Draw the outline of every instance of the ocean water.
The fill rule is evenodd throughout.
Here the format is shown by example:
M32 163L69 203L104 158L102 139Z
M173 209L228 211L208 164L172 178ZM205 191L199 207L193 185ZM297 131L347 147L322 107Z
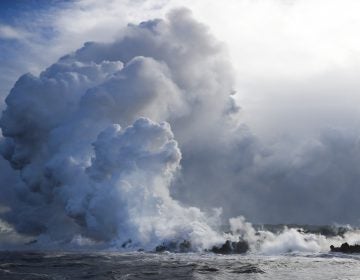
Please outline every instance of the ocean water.
M118 280L123 279L217 279L320 279L331 280L360 279L360 255L347 255L338 253L314 254L285 254L274 256L255 254L233 255L218 255L210 253L145 253L141 252L127 253L105 252L10 252L2 251L0 255L0 280L34 280L51 279L56 280L73 279L96 279L101 280L114 279Z

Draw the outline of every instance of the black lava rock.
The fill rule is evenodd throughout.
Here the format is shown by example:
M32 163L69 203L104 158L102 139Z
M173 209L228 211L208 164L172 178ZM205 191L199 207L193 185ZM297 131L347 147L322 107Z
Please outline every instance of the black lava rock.
M331 252L351 253L360 253L360 245L356 244L354 245L350 245L346 242L347 243L343 243L340 247L334 247L332 244L330 247Z
M214 246L213 247L211 250L213 252L219 254L238 254L245 253L249 250L249 246L247 242L243 240L236 242L228 240L220 247Z
M191 245L190 241L186 240L184 240L180 243L179 243L176 241L163 242L162 244L158 245L155 249L156 252L162 252L166 251L175 252L190 252L192 248Z

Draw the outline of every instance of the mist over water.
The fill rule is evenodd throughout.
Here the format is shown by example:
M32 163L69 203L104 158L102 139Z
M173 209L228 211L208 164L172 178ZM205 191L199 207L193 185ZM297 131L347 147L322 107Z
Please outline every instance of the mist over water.
M321 141L294 152L296 158L282 158L280 153L263 146L247 126L241 123L240 108L234 96L234 73L224 46L213 37L205 26L194 19L188 10L173 10L165 19L156 19L128 26L122 35L108 43L90 42L74 52L64 56L37 76L26 74L20 77L6 99L6 106L0 121L2 132L0 152L13 168L0 162L5 171L1 178L8 183L2 185L0 201L1 232L4 237L0 244L3 248L57 249L99 249L129 251L143 249L150 251L160 244L176 243L178 247L185 240L191 243L190 251L202 251L227 241L247 240L251 252L268 255L274 255L292 252L313 253L328 252L330 244L339 245L343 242L355 243L360 241L360 232L349 227L345 233L327 236L294 228L285 228L275 232L265 229L256 229L241 216L226 220L232 214L231 205L242 204L250 210L267 212L251 200L251 196L243 186L259 189L259 196L272 196L263 186L296 185L304 173L310 182L327 183L323 176L338 166L330 164L345 155L351 155L354 163L349 170L355 171L357 143L332 131L322 136ZM317 154L324 160L337 145L348 153L341 153L330 159L325 167L310 155ZM245 195L232 196L236 190L235 185L241 185ZM228 210L223 219L221 205ZM347 142L353 148L349 152Z

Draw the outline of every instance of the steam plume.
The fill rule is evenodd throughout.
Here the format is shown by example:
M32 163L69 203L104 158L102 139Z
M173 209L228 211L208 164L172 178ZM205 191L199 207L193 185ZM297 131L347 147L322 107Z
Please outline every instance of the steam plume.
M138 246L151 247L163 240L188 239L197 247L207 247L222 239L210 225L215 218L210 219L196 207L184 207L170 196L169 188L180 169L181 149L189 153L207 141L225 145L229 142L231 115L237 111L232 95L232 71L222 47L208 32L204 26L193 20L189 12L185 10L176 10L169 14L168 19L144 22L137 26L129 25L123 36L110 43L86 43L83 48L63 57L36 77L26 73L17 81L6 100L6 107L1 119L2 138L1 153L19 173L22 181L18 189L8 190L12 199L0 201L10 209L1 217L14 226L19 233L36 236L43 242L71 242L75 236L81 236L95 242L121 244L130 238ZM220 134L225 138L213 137Z

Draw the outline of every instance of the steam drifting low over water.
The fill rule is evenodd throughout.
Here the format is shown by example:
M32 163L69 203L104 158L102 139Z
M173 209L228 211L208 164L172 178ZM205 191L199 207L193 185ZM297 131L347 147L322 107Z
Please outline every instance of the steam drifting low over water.
M150 20L137 25L129 25L121 36L110 43L86 43L81 49L64 56L37 76L26 74L19 78L6 99L6 107L0 121L2 132L0 152L14 170L9 171L8 185L2 185L1 208L2 248L53 249L102 249L128 251L142 250L151 251L159 245L175 244L173 251L180 251L182 242L189 242L185 249L192 252L202 252L230 240L235 242L241 239L249 243L251 253L278 254L292 252L315 253L328 252L330 244L339 245L345 241L353 243L360 241L359 231L350 229L341 235L327 236L286 228L278 232L256 229L241 216L226 221L229 230L222 230L221 209L203 210L197 207L187 205L172 195L172 188L179 198L182 186L209 195L204 187L208 182L226 192L228 178L237 182L248 183L259 171L257 163L269 153L239 120L239 107L235 100L233 72L223 45L210 35L206 27L193 19L188 10L173 10L164 20Z

